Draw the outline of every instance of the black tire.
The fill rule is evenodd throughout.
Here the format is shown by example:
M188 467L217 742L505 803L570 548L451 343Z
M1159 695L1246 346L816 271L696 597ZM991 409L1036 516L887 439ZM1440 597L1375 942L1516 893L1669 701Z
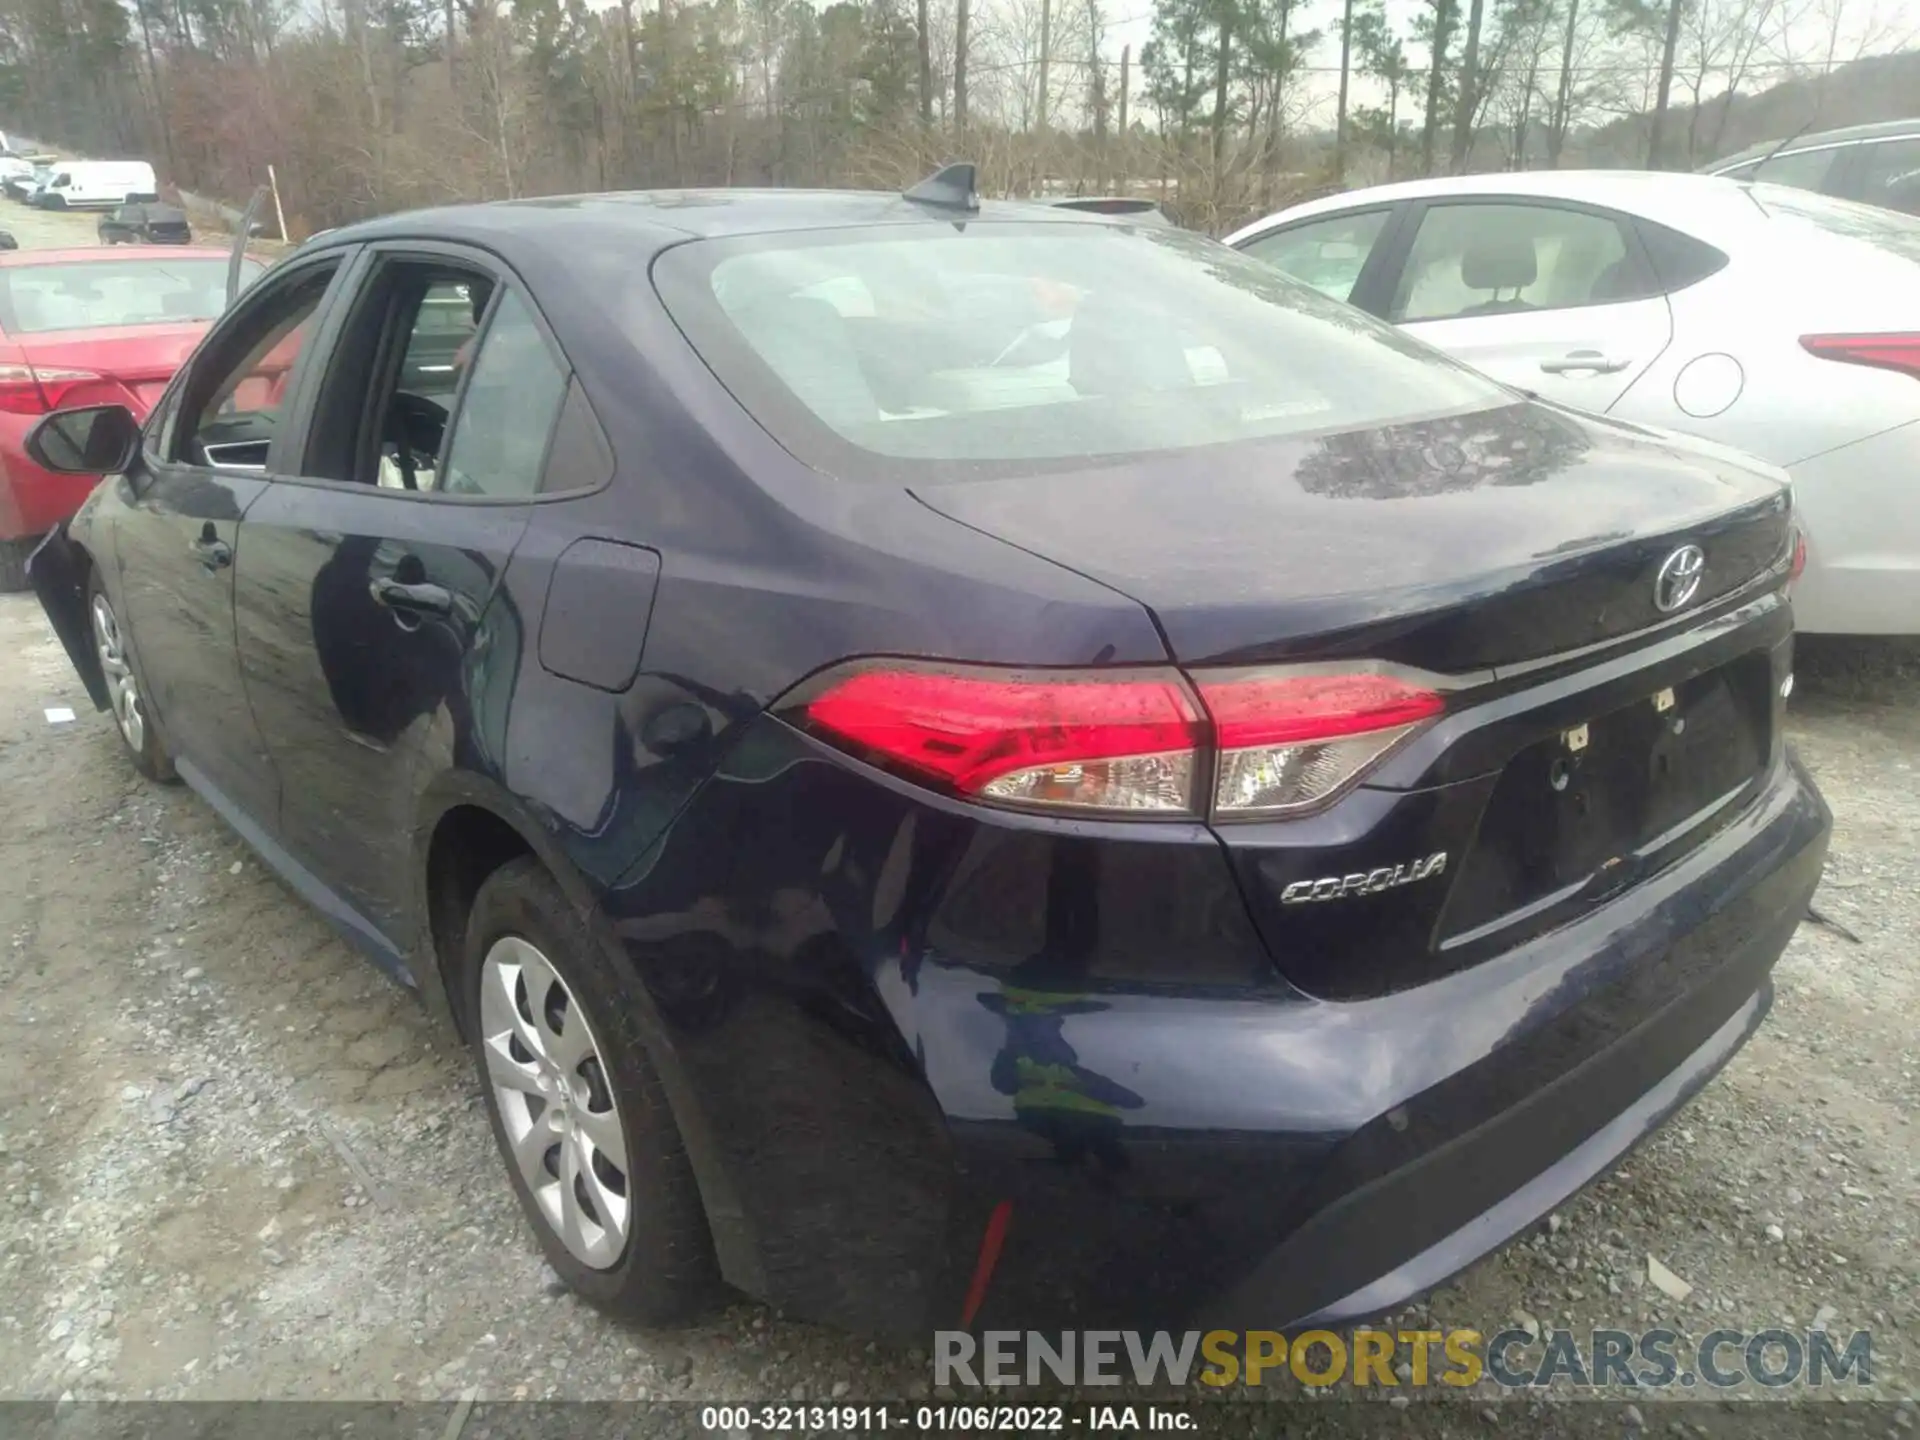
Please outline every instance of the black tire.
M119 693L118 677L108 671L108 658L102 654L102 667L110 692L115 692L115 703L109 708L124 749L135 768L148 779L165 784L176 783L177 775L171 754L161 738L145 697L145 689L124 630L97 570L90 575L87 598L89 631L98 655L107 645L99 610L102 605L112 622L113 642L132 682L130 698ZM130 703L138 717L137 728L125 718L122 707Z
M0 594L16 593L28 590L27 562L38 542L38 536L10 540L0 540Z
M561 1280L596 1308L645 1325L673 1324L695 1317L719 1292L718 1268L699 1190L668 1102L634 1021L636 1002L631 983L610 964L586 925L540 862L527 856L499 868L481 885L470 914L461 964L459 997L492 1128L510 1181L547 1260ZM540 952L565 988L562 1029L571 1021L573 1004L581 1005L603 1066L584 1061L589 1080L603 1077L619 1114L629 1168L624 1190L630 1215L625 1243L617 1258L603 1268L588 1264L569 1249L536 1199L515 1159L488 1063L481 990L488 953L503 939L522 939ZM546 1161L552 1174L560 1146L556 1142Z

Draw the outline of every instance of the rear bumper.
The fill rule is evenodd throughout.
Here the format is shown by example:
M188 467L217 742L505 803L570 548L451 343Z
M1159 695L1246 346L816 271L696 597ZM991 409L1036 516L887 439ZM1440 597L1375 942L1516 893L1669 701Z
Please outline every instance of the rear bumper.
M1569 922L1472 966L1373 999L1315 1000L1276 977L1212 838L1171 827L1096 827L992 816L918 795L763 720L639 865L602 896L609 939L637 975L638 1010L697 1175L727 1279L800 1316L915 1337L959 1322L991 1217L1004 1206L1012 1220L976 1324L994 1328L1223 1325L1258 1329L1387 1309L1494 1249L1608 1166L1725 1063L1766 1011L1770 973L1819 880L1831 817L1804 770L1783 751L1735 818L1696 849Z
M1920 469L1920 422L1913 422L1816 456L1791 467L1797 516L1807 535L1808 565L1793 594L1796 628L1803 633L1866 634L1920 634L1920 508L1912 503L1914 476Z
M997 1126L966 1125L975 1195L968 1214L1011 1200L1013 1222L991 1296L977 1323L997 1327L1041 1323L1198 1324L1243 1329L1356 1319L1386 1311L1442 1282L1543 1217L1661 1123L1724 1064L1758 1025L1771 1000L1770 971L1803 914L1820 875L1831 819L1798 763L1785 757L1747 814L1705 848L1577 922L1470 970L1377 1001L1270 1006L1149 1001L1065 1021L1059 1036L1084 1071L1134 1080L1142 1064L1174 1064L1191 1094L1188 1122L1153 1134L1029 1113ZM1141 1045L1148 1029L1181 1042Z

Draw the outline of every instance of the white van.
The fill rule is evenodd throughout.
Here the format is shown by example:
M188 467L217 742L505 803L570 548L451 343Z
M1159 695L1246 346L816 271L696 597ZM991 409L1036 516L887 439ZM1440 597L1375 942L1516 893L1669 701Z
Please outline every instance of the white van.
M139 161L70 161L56 165L45 187L33 202L47 208L112 208L128 203L130 196L156 194L156 177L150 163Z

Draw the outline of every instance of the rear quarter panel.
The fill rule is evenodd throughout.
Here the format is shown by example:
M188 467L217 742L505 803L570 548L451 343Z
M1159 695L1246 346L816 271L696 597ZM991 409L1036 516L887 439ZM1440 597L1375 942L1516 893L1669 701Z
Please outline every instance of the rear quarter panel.
M1897 373L1817 359L1801 348L1803 334L1920 330L1920 267L1851 242L1824 243L1819 237L1737 253L1722 272L1670 296L1675 336L1666 351L1609 412L1726 443L1783 467L1920 418L1920 381Z

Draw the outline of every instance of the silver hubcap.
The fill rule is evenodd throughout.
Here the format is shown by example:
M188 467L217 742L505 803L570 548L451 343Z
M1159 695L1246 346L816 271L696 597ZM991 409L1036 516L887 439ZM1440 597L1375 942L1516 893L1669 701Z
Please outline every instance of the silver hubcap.
M608 1076L608 1067L582 1007L543 954L523 938L505 937L494 943L484 959L481 978L481 1019L486 1065L511 1156L547 1223L572 1255L595 1270L613 1267L624 1250L631 1217L629 1170L624 1134Z
M92 618L97 650L117 723L128 745L138 753L144 746L145 722L142 699L137 680L127 659L115 616L106 597L98 594L92 603Z

